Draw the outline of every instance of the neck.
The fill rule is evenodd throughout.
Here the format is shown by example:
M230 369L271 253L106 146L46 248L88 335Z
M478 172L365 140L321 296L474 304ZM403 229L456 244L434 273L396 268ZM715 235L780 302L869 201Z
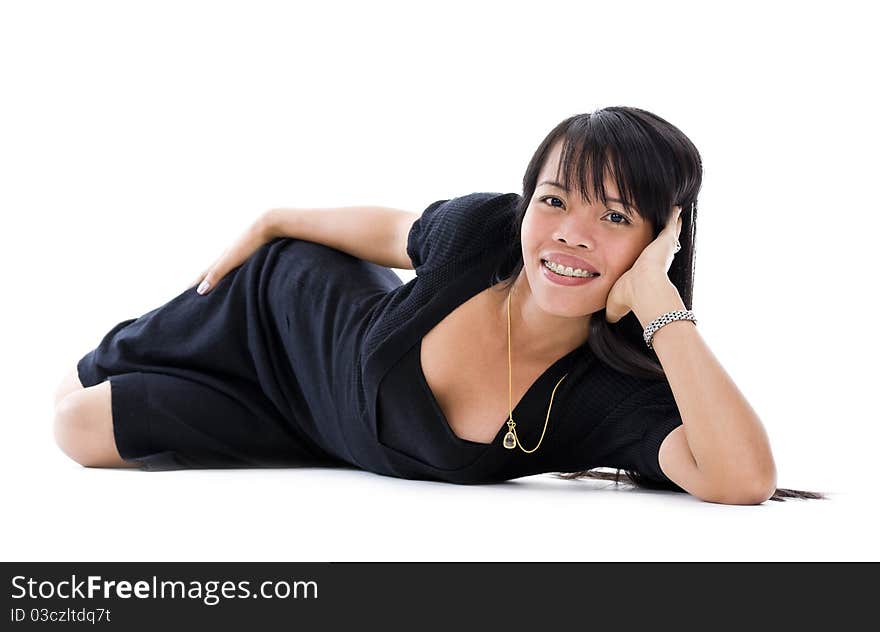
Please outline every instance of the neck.
M498 340L502 341L506 354L507 346L508 298L510 291L510 331L512 355L523 360L533 360L541 362L555 361L583 344L588 338L591 314L578 317L568 317L547 313L537 305L531 292L525 270L522 270L509 291L490 293L495 299L492 306L495 322L500 324Z

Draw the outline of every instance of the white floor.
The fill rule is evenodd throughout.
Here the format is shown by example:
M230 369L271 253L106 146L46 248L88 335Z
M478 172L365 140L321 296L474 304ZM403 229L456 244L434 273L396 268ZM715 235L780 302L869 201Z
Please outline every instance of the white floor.
M544 475L488 486L464 486L397 479L354 470L302 469L257 469L156 472L84 468L70 460L53 445L47 408L6 420L5 441L1 559L8 561L248 561L612 561L879 560L873 504L855 486L858 481L829 479L823 470L824 491L837 491L830 500L770 502L757 506L730 506L703 502L686 494L640 490L598 481L563 481ZM805 476L785 476L779 486L798 479L806 484Z

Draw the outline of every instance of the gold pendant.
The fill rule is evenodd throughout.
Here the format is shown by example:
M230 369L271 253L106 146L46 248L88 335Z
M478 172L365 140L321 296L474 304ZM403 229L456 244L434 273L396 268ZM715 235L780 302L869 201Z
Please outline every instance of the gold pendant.
M503 444L505 448L512 449L516 448L516 442L514 434L512 431L508 431L505 436L503 440Z

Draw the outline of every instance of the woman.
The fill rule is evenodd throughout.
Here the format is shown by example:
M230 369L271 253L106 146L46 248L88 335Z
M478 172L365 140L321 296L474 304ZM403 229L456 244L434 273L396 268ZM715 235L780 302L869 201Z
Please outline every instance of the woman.
M575 472L567 477L610 478L589 468L616 467L639 485L687 492L712 503L753 504L785 496L822 497L818 493L776 489L776 470L767 435L759 419L700 337L691 307L697 198L703 176L699 152L682 132L656 115L631 107L612 107L563 120L539 146L524 175L523 194L475 193L430 204L421 215L379 207L331 209L275 209L265 214L195 282L204 281L151 312L115 325L58 389L55 439L64 452L86 466L139 466L151 468L320 465L356 467L384 475L461 483L500 481L545 472ZM389 268L414 269L417 277L405 284Z

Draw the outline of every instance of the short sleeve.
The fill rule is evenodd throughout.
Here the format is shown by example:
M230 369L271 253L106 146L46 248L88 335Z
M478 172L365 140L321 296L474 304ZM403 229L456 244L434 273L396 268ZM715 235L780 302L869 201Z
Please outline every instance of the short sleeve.
M406 248L417 275L429 270L435 270L454 260L462 261L477 256L488 248L498 247L511 239L516 205L522 197L515 193L500 193L478 192L446 200L439 200L430 204L413 224L408 235Z
M671 431L683 423L668 381L662 380L641 389L618 405L599 426L592 437L597 466L637 471L649 484L685 492L663 472L659 463L659 448Z

